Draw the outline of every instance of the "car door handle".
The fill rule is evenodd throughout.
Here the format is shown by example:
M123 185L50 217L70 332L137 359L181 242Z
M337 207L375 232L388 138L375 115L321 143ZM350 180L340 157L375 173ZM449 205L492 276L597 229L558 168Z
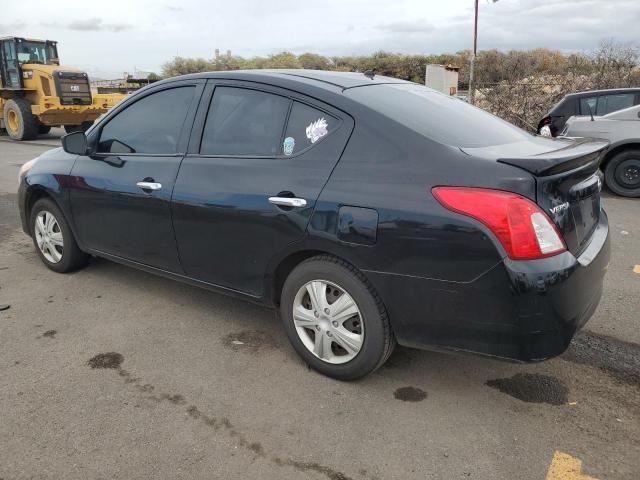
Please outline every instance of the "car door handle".
M151 182L141 181L136 184L138 187L144 190L158 190L162 188L162 184L155 182Z
M307 205L307 201L301 198L281 197L269 197L269 203L279 206L294 207L304 207Z

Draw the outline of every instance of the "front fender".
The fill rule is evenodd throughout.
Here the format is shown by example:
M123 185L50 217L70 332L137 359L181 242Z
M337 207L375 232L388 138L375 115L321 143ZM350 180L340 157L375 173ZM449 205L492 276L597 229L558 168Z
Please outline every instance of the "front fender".
M43 195L52 199L62 211L66 218L71 224L72 220L68 189L64 186L69 182L71 170L78 156L66 154L62 149L58 148L46 152L39 157L28 172L20 180L18 191L18 202L22 227L24 232L31 236L29 222L30 210L35 200Z

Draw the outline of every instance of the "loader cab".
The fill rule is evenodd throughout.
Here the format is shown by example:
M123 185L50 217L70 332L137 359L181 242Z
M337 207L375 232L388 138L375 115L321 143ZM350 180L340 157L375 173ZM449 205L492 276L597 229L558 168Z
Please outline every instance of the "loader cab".
M0 39L0 82L3 89L18 90L24 88L24 78L23 65L31 64L50 65L59 65L59 61L56 42L47 40L34 40L17 37L5 37Z

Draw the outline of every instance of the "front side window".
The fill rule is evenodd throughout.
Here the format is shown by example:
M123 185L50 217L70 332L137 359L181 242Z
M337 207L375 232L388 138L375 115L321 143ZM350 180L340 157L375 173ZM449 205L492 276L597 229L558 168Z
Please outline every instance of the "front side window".
M20 64L49 64L52 59L55 58L55 51L54 47L45 43L24 41L18 43L18 50L17 54Z
M598 101L597 97L589 97L585 98L580 98L580 111L581 115L589 115L592 113L596 116L597 109L597 105Z
M335 129L338 125L337 119L317 109L298 102L294 102L289 119L282 150L285 156L292 155L316 143Z
M13 41L6 41L2 44L6 61L6 65L0 65L0 66L4 71L7 83L6 87L13 88L18 88L21 86L21 82L16 55L15 45Z
M177 153L178 140L195 91L195 86L187 86L160 91L147 96L131 105L111 119L102 130L98 147L98 152L124 154L128 153L151 154L170 154Z
M284 126L291 102L288 98L265 92L249 89L233 87L216 87L205 125L200 152L205 155L256 156L275 156L279 154L282 135Z
M3 43L5 56L8 61L11 61L15 60L15 46L13 42L7 41Z
M635 93L626 93L622 94L604 95L599 98L597 108L597 115L604 115L633 106L635 97Z

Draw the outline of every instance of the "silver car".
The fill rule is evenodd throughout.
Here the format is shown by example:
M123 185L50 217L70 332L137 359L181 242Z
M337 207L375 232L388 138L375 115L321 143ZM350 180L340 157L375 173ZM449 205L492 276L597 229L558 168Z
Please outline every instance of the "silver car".
M568 120L560 136L567 137L589 137L609 140L610 145L601 164L602 169L605 175L605 182L609 189L619 195L629 197L640 197L640 104L632 107L621 110L602 116L573 116Z

